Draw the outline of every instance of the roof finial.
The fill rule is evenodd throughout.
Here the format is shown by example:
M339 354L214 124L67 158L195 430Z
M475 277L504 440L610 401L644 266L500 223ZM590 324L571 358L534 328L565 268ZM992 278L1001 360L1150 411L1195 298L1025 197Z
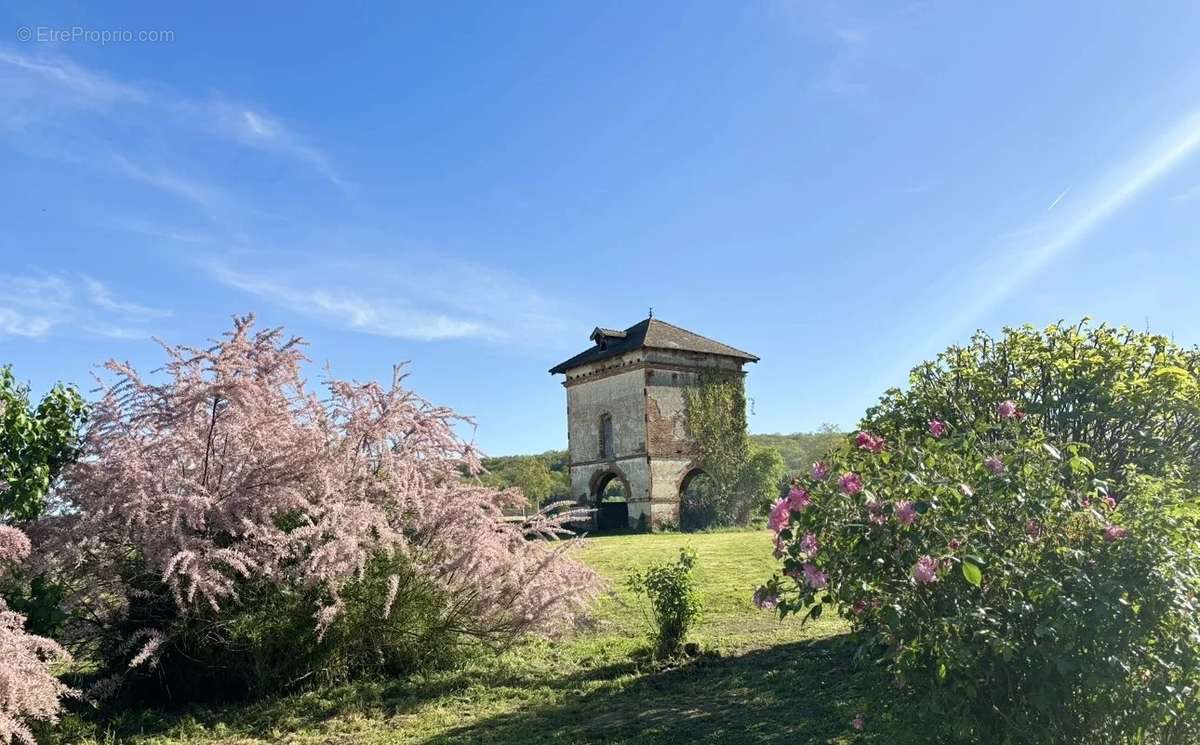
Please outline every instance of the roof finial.
M648 317L652 319L653 317L653 306L649 307Z

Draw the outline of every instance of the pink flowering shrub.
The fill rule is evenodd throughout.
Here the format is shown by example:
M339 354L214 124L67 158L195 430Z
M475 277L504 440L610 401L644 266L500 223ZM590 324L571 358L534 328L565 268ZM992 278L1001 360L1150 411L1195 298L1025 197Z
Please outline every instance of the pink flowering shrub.
M326 379L322 395L311 389L301 373L301 340L285 338L279 330L253 331L253 318L243 318L212 348L165 347L168 357L162 381L144 378L128 364L108 363L115 378L93 410L80 460L66 471L58 498L63 516L45 522L44 560L71 587L73 608L104 620L120 639L108 639L108 651L126 649L126 661L150 668L192 637L213 647L232 646L239 619L268 610L283 615L275 642L282 656L352 638L376 644L441 628L440 641L469 638L498 644L526 632L555 632L579 618L601 585L595 573L570 557L575 542L551 540L568 534L565 524L578 516L554 504L523 525L505 520L500 509L520 498L516 492L496 491L478 484L479 454L454 433L462 419L448 409L433 406L403 387L399 371L389 385ZM393 634L359 624L355 633L338 626L368 617L388 622ZM413 603L419 604L422 630L402 628ZM248 625L238 643L254 648L257 627Z
M68 660L66 652L54 641L25 632L25 617L9 609L4 600L0 597L0 743L6 744L16 742L35 745L34 735L30 728L35 723L55 723L60 710L60 699L71 692L53 673L53 666ZM17 563L25 559L30 551L30 543L22 532L10 526L0 525L0 580Z
M948 419L931 429L928 416L912 417L912 427L850 438L824 460L839 480L802 479L795 488L807 496L802 508L782 502L772 520L782 570L755 593L758 606L809 620L836 609L857 630L862 660L879 660L927 717L930 728L951 739L996 742L1189 742L1200 733L1200 507L1195 484L1126 472L1119 500L1081 445L1054 446L1016 407L998 406L971 422Z

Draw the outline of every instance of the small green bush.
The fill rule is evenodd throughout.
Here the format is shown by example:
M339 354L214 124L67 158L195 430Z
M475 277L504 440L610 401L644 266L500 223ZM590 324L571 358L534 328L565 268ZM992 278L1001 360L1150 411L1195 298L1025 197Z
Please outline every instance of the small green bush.
M672 657L679 653L689 630L699 618L702 610L693 575L693 569L697 560L697 553L690 547L682 547L677 561L658 564L632 575L628 583L634 592L646 596L650 601L653 609L655 652L658 657Z

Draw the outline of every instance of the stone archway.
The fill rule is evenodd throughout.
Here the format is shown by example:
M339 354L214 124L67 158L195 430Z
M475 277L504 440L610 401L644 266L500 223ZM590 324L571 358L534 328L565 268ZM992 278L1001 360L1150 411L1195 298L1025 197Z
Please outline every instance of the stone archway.
M713 488L712 477L697 464L692 462L677 482L676 493L679 503L679 524L681 531L693 530L711 525L714 518L712 511L715 507L711 492Z
M596 510L595 523L597 531L627 530L629 526L629 502L631 494L628 478L615 465L595 472L590 481L589 488L589 505Z

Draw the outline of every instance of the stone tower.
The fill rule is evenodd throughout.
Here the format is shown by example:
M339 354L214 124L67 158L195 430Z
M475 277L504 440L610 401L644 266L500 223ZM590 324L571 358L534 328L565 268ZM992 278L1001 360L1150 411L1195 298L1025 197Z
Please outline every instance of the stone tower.
M701 372L714 371L743 376L743 365L760 358L651 317L622 331L596 327L590 336L593 346L551 369L549 373L566 375L569 459L572 497L595 508L611 480L619 479L628 497L622 512L617 505L605 505L597 520L613 525L624 522L633 527L643 523L653 527L666 522L678 524L680 496L698 471L698 446L686 433L683 387L697 383Z

